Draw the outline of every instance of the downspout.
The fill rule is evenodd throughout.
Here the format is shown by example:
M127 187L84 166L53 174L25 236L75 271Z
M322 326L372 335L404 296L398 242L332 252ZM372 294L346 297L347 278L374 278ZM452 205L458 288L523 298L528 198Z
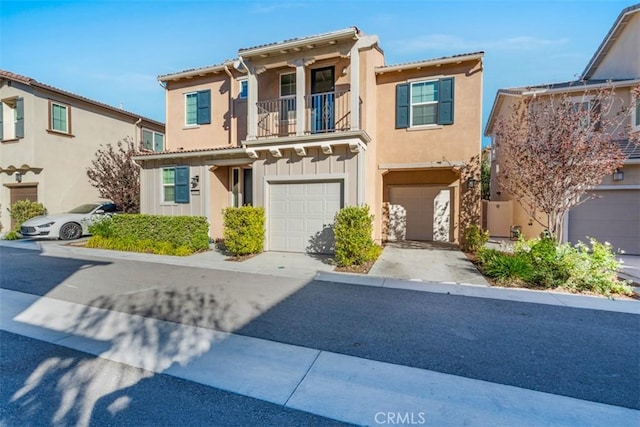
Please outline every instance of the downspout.
M227 65L225 64L224 68L225 72L229 77L230 81L229 94L229 129L230 127L229 134L229 145L232 145L236 139L234 134L236 133L235 130L236 127L233 123L234 115L233 90L233 84L234 78Z
M138 118L138 119L134 124L134 146L135 152L139 152L139 138L138 125L142 122L142 118Z

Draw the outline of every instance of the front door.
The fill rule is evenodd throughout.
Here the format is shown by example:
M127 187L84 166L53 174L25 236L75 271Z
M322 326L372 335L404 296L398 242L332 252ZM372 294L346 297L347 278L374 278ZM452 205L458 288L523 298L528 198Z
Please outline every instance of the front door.
M335 79L334 66L321 68L311 70L311 90L312 94L311 111L311 133L317 133L333 131L335 127L335 95L334 91L335 87Z

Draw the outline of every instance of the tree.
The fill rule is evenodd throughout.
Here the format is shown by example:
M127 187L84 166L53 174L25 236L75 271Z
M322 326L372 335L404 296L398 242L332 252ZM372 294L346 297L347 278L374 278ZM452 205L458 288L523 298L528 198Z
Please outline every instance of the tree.
M481 163L481 200L490 200L490 187L491 171L489 163L487 160L483 159Z
M558 95L548 94L528 95L512 106L508 114L497 120L495 144L499 159L499 171L496 176L500 186L514 197L534 219L536 210L547 215L547 223L536 220L548 229L558 241L561 237L564 217L570 209L592 198L588 191L598 185L606 175L611 174L622 165L626 157L617 140L627 137L621 130L623 122L628 118L629 108L616 99L613 89L609 86L584 92L581 100L566 94Z
M110 199L126 213L139 213L140 195L140 168L131 157L136 153L133 141L128 137L117 142L116 147L111 144L101 145L87 172L91 185L98 189L100 197Z

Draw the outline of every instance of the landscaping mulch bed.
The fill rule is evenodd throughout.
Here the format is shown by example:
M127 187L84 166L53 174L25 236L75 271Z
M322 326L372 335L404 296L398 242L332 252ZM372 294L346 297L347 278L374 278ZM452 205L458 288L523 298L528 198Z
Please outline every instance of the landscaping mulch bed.
M334 267L334 271L338 272L353 273L363 274L367 274L374 264L376 260L368 262L359 265L355 265L343 267Z
M249 254L247 255L232 256L225 259L225 261L238 262L242 262L252 258L260 254Z

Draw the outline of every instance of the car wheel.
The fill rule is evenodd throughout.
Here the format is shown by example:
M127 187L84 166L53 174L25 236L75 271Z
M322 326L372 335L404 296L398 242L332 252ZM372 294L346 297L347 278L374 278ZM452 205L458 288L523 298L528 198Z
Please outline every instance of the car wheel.
M61 240L72 240L80 238L82 234L82 229L80 225L76 223L66 223L60 228L59 236Z

